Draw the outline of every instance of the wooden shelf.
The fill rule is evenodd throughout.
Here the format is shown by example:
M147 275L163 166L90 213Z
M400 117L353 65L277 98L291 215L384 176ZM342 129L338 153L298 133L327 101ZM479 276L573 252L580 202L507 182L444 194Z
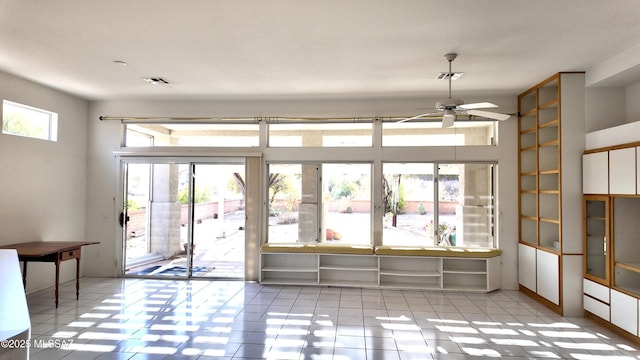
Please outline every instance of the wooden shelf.
M559 225L560 224L560 220L559 219L555 219L547 218L540 217L539 220L541 222L557 224Z
M631 271L640 273L640 262L616 262L614 267L617 267L625 269Z
M545 103L540 105L539 108L541 110L554 107L557 107L559 103L559 99L555 98Z
M544 194L558 194L561 192L558 190L540 190L539 193Z
M522 130L520 130L520 134L523 135L527 134L531 134L535 135L537 131L537 127L534 126L534 127L527 128Z
M532 108L532 109L524 111L524 112L520 114L520 117L525 117L530 116L536 114L537 110L536 108Z
M550 170L543 170L539 171L538 175L548 175L559 174L559 170L557 169L554 169Z
M557 139L549 141L539 144L539 147L546 147L557 146L559 145L559 141Z
M542 129L550 127L558 127L559 125L559 121L557 118L552 120L539 124L539 128Z

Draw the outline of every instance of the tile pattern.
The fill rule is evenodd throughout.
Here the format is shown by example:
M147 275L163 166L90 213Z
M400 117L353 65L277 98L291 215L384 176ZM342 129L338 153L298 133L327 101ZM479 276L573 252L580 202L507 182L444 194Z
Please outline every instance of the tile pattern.
M38 344L31 349L31 359L64 360L221 359L338 359L342 360L379 359L410 360L425 359L475 359L490 358L513 359L640 359L640 352L635 344L583 318L565 318L557 315L517 291L499 291L487 294L321 287L283 286L266 286L238 281L186 281L100 278L83 278L80 299L76 302L74 282L61 285L61 301L58 309L54 308L52 288L28 295L32 324L32 337Z

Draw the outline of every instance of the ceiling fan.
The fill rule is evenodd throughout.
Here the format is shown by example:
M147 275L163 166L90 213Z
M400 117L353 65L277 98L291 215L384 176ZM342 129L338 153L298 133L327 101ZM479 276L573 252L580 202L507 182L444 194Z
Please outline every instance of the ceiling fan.
M454 126L457 115L470 115L483 117L491 119L503 121L509 119L512 115L477 109L494 108L499 106L489 102L485 102L466 104L460 99L455 99L451 97L451 88L452 74L451 67L452 63L457 57L457 53L449 53L443 56L449 62L449 73L447 74L449 85L449 94L448 98L437 102L435 106L430 112L403 119L397 122L403 122L426 117L442 114L442 128Z

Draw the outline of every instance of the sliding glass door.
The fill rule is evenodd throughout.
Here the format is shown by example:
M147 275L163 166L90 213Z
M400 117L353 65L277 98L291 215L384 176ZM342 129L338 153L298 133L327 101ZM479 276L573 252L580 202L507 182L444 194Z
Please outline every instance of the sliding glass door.
M123 161L123 207L121 216L123 252L123 274L135 276L186 278L196 277L225 278L244 278L244 165L242 160L204 163L186 161L137 159Z

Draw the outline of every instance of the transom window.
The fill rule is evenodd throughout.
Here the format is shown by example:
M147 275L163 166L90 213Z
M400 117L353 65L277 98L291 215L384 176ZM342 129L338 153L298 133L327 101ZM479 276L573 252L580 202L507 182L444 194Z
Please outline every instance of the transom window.
M486 145L494 145L495 122L491 121L463 120L456 122L454 126L446 128L442 128L441 119L433 120L429 119L425 120L414 120L403 122L397 119L390 119L384 121L382 125L382 145L386 147L395 146L463 146Z
M57 142L58 118L57 113L14 102L3 100L2 119L2 133L5 134L33 138Z

